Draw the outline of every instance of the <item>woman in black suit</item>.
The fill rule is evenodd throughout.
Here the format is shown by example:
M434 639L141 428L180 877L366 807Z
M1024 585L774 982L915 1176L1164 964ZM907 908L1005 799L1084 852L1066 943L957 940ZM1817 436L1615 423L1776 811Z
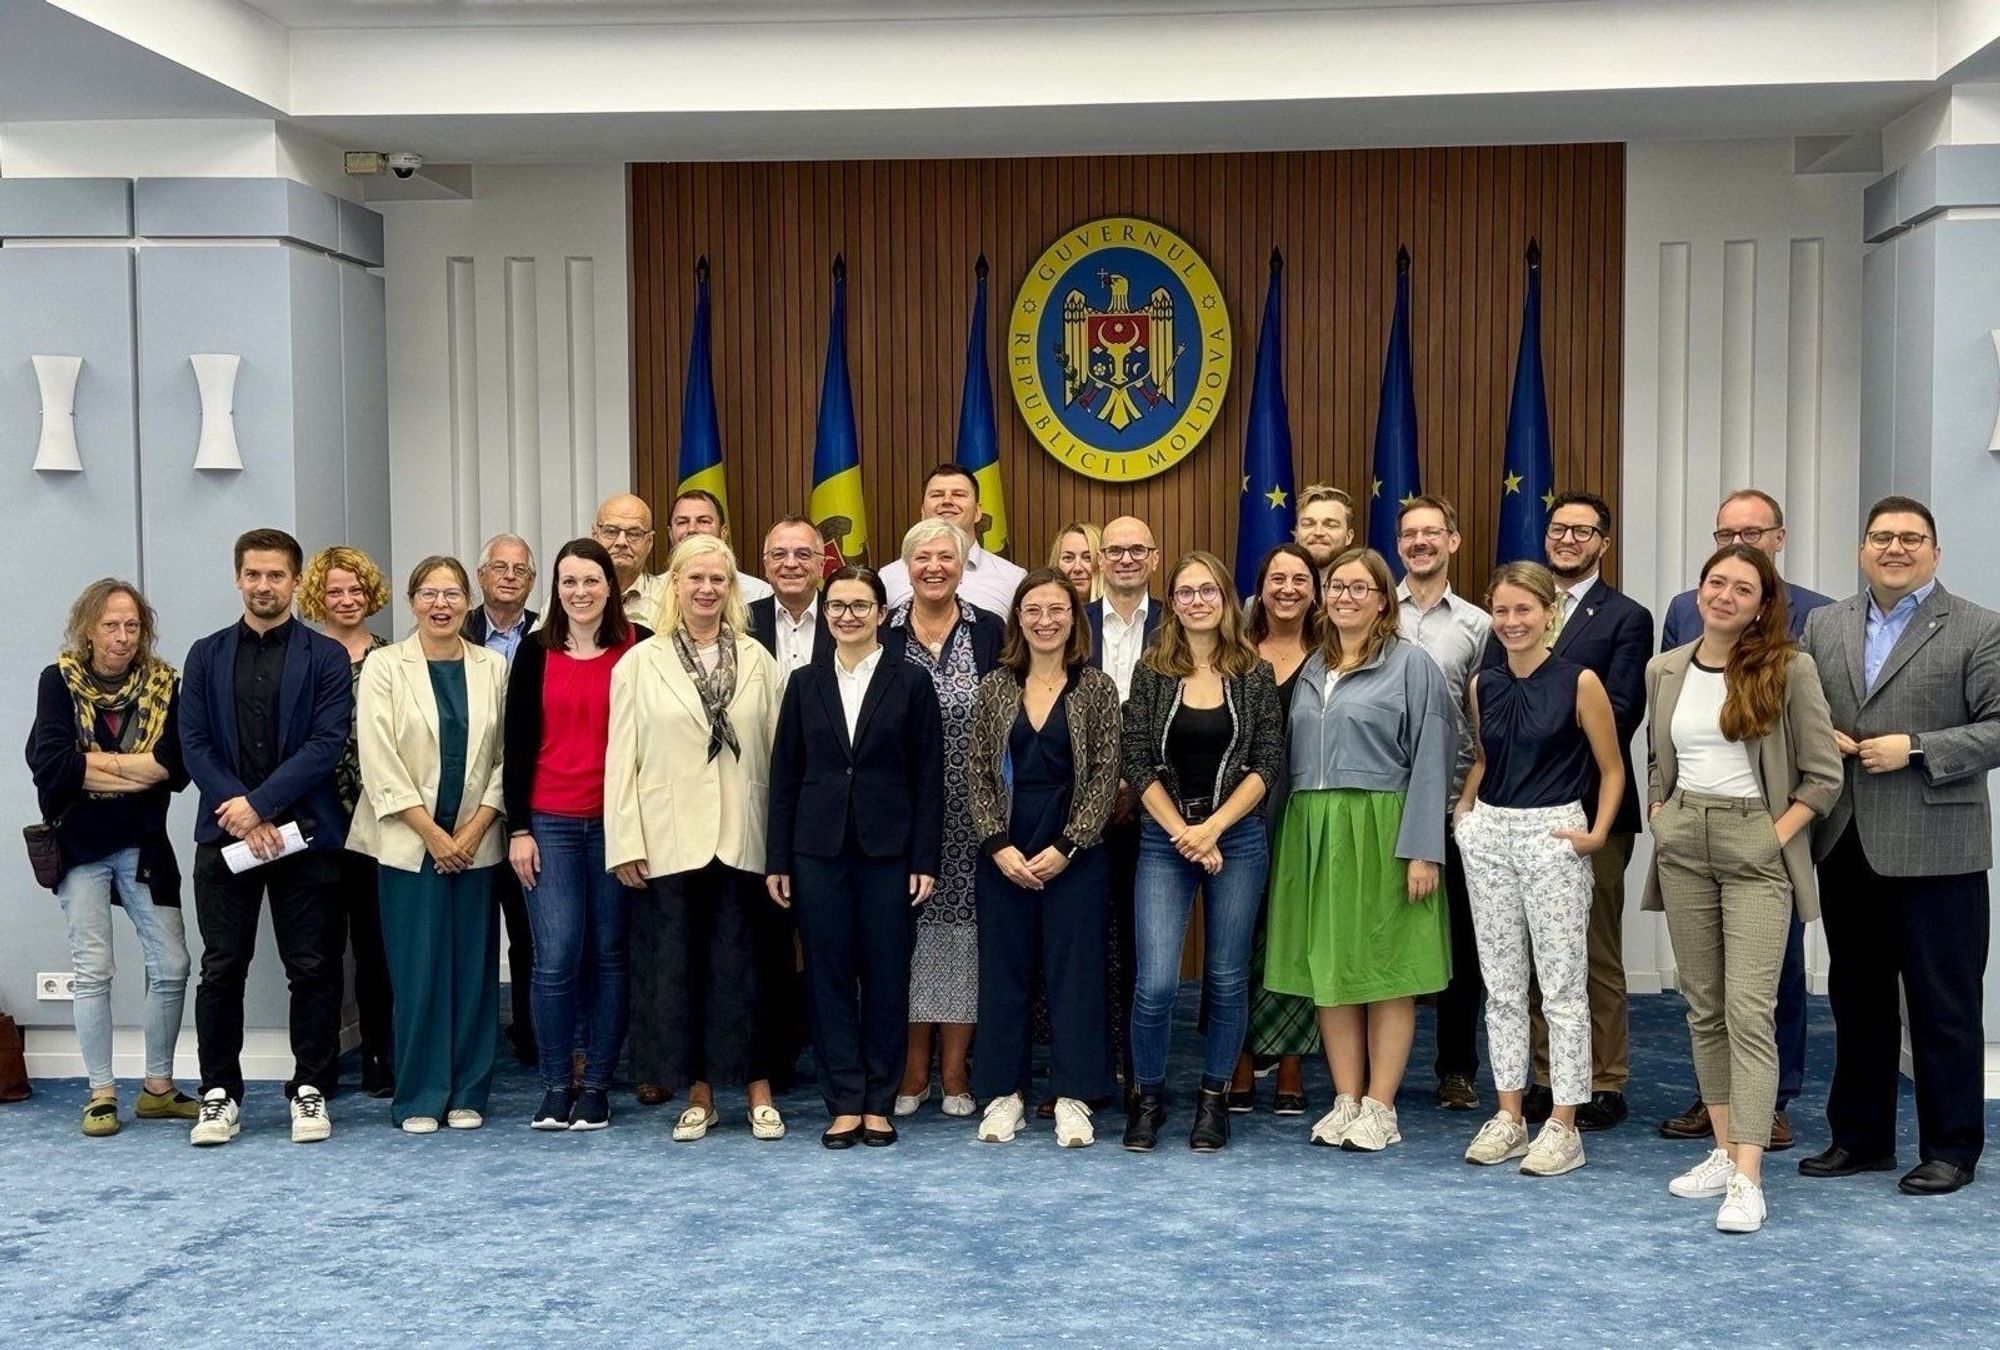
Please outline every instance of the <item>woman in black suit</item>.
M909 910L929 898L940 866L943 788L942 723L932 683L903 657L899 632L886 649L878 636L888 609L883 585L872 569L850 566L833 573L821 603L836 644L832 662L817 662L794 672L786 687L772 760L767 841L767 889L777 905L795 907L805 960L811 1029L823 1098L833 1118L821 1141L829 1148L893 1144L898 1136L889 1118L906 1051L912 925Z

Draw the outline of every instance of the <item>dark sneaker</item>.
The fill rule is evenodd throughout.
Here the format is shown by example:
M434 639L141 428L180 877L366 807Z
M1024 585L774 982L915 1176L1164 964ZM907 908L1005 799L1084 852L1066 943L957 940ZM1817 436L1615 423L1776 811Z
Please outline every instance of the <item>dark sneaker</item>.
M1443 1109L1457 1111L1472 1111L1478 1109L1479 1101L1476 1089L1470 1078L1462 1074L1452 1073L1444 1076L1439 1082L1436 1092L1437 1102Z
M1576 1121L1577 1130L1584 1132L1602 1131L1613 1128L1625 1121L1629 1113L1624 1095L1621 1091L1600 1090L1593 1093L1590 1101L1578 1107Z
M573 1131L592 1131L607 1128L611 1119L607 1092L602 1089L586 1088L577 1098L569 1119L569 1128Z
M531 1128L540 1131L565 1131L570 1128L570 1120L574 1099L568 1091L562 1088L552 1088L545 1091L545 1095L531 1122Z

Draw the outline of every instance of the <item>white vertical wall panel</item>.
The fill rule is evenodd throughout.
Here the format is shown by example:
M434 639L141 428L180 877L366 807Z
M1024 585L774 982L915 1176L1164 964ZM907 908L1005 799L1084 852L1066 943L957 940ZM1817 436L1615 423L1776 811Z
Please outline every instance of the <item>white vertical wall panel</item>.
M451 548L462 556L477 549L481 531L479 407L475 260L463 256L445 259L445 350L451 494ZM409 557L395 559L413 566L419 558L434 550L421 548ZM392 464L395 445L392 416ZM392 378L392 400L397 386Z

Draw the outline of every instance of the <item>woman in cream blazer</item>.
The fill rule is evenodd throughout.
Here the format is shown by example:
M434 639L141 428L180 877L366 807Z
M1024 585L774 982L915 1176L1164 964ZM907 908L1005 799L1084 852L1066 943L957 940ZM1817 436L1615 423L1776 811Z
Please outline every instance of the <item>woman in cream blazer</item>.
M748 632L730 550L719 538L693 534L671 554L657 634L632 648L613 671L605 791L606 864L627 885L647 892L634 898L630 921L632 1016L628 1042L635 1079L689 1094L673 1138L700 1140L716 1122L712 1081L745 1083L752 1131L760 1140L781 1138L785 1125L771 1101L757 957L759 927L770 922L763 884L770 763L782 693L776 661Z
M378 649L366 659L357 693L356 734L362 789L346 846L376 859L384 944L394 999L395 1090L391 1116L407 1133L435 1133L441 1120L457 1130L481 1125L493 1077L497 986L497 938L492 869L503 860L502 800L503 708L507 669L499 654L465 642L460 635L471 590L463 565L449 557L430 557L413 570L407 591L418 632L402 642Z

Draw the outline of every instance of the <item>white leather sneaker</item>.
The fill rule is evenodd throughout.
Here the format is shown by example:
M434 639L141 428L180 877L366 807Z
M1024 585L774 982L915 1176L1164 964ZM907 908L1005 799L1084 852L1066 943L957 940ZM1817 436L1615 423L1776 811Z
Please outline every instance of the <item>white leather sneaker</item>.
M190 1141L193 1146L206 1147L226 1144L241 1131L239 1105L229 1097L225 1088L212 1088L203 1094L196 1122L191 1128Z
M295 1143L322 1142L330 1137L332 1126L323 1095L316 1087L306 1085L298 1088L290 1103L291 1125L291 1140Z
M1345 1134L1340 1147L1350 1151L1381 1151L1389 1146L1402 1142L1395 1111L1393 1107L1364 1096L1361 1101L1359 1116Z
M1017 1093L996 1098L988 1104L978 1127L978 1139L983 1142L1004 1143L1012 1141L1024 1123L1025 1115L1021 1096Z
M1350 1094L1341 1094L1336 1099L1334 1106L1315 1123L1310 1134L1310 1142L1316 1145L1335 1147L1341 1146L1346 1134L1360 1116L1360 1102Z
M1733 1233L1751 1233L1760 1230L1768 1216L1762 1189L1739 1172L1732 1172L1726 1184L1726 1192L1715 1221L1718 1231Z
M1700 1162L1668 1183L1669 1193L1680 1198L1703 1199L1720 1197L1726 1193L1729 1180L1735 1173L1735 1169L1726 1151L1718 1148L1711 1150Z
M1522 1162L1520 1170L1523 1174L1546 1177L1561 1175L1585 1166L1586 1160L1579 1131L1552 1117L1543 1126Z
M1463 1155L1466 1163L1484 1166L1497 1165L1526 1155L1531 1149L1525 1124L1503 1109L1483 1125Z
M1080 1100L1062 1097L1057 1100L1054 1110L1056 1142L1063 1147L1087 1147L1095 1142L1090 1108Z

